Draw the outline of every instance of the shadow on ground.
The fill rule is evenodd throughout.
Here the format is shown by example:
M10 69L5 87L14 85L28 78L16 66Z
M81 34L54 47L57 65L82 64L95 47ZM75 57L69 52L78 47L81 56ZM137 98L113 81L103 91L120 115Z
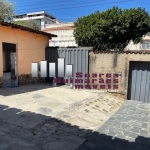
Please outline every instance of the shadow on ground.
M21 85L17 87L6 87L0 88L0 95L4 96L8 96L13 95L20 94L28 92L32 92L34 91L41 90L45 89L52 88L56 87L56 86L55 86L51 83L38 83L40 84L34 83L36 84ZM69 86L62 84L57 84L57 88L58 87L61 87L64 86L62 87L66 86L64 87L69 88Z
M130 142L126 140L115 138L98 132L93 132L90 130L81 129L77 126L72 126L72 125L52 117L46 116L40 114L36 114L31 112L26 112L19 109L13 108L9 108L3 105L0 105L0 150L148 150L150 143L150 139L148 138L140 137L136 138L135 142Z

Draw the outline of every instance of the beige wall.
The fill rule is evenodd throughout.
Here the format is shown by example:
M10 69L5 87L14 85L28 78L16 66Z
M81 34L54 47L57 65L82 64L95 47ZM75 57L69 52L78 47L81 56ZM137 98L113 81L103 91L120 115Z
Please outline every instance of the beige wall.
M89 72L90 74L95 73L110 73L121 72L122 74L122 76L119 76L119 87L118 92L126 95L127 94L128 82L129 66L129 62L132 61L149 61L150 63L150 54L131 54L121 53L121 54L113 52L111 53L101 53L95 54L92 52L90 52L89 63Z
M27 31L18 29L14 29L10 27L0 25L0 65L0 79L3 75L3 59L2 42L17 44L17 55L18 61L17 59L18 67L18 75L26 74L30 74L31 72L31 63L34 62L40 62L40 61L45 59L45 48L48 46L49 42L49 38L50 37L39 34L36 34L32 32Z

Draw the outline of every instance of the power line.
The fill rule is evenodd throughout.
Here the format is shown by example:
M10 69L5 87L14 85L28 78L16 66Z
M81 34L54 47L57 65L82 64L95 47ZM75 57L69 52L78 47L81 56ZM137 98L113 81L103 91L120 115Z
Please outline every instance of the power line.
M70 0L61 0L62 1L49 2L52 3L57 3L62 2L60 3L64 2L68 2ZM26 2L30 2L32 1L31 0L27 0L25 1L21 1L17 2L17 4L21 4ZM44 2L41 0L34 0L31 2L40 2ZM12 3L14 3L14 1L9 1ZM74 0L72 0L72 1L73 1Z
M141 3L150 5L150 3L140 1L136 0L136 1Z
M80 4L86 4L82 2L82 3L69 4L69 5L54 5L54 6L51 6L51 8L49 6L44 6L44 8L49 8L49 9L53 10L53 9L59 9L58 7L61 7L61 6L68 6L68 7L66 8L67 9L68 7L70 8L69 6L73 6L74 7L76 6L76 7L80 7ZM86 2L90 4L94 2L106 1L105 0L93 0L92 2ZM22 9L22 10L27 10L31 8ZM32 9L39 9L39 7L38 8L32 8ZM96 5L96 4L93 4ZM32 6L32 5L29 5ZM76 5L76 4L78 4ZM98 4L99 4L99 3ZM79 6L78 6L79 5ZM84 5L83 5L84 6ZM86 6L86 5L85 6ZM87 5L88 6L88 5ZM25 7L25 6L24 7ZM82 6L81 6L82 7ZM62 7L63 8L63 7ZM40 8L41 9L41 8ZM51 8L52 8L52 9ZM61 8L60 9L61 9Z
M20 3L21 4L21 3L25 3L25 2L31 2L31 0L26 0L26 1L24 1L22 0L22 1L19 1L17 3ZM34 0L35 2L42 2L42 0ZM11 3L15 3L15 1L14 0L10 0ZM65 0L64 1L65 1ZM66 0L67 1L67 0Z
M123 2L135 1L133 0L122 0L124 1L119 1L107 3L102 3L98 4L100 3L96 4L88 5L77 6L69 7L65 7L54 9L49 8L48 11L51 10L61 10L65 9L78 8L84 7L95 6L102 5L111 4ZM21 9L24 10L26 9ZM46 10L45 8L44 10Z
M74 3L69 5L63 4L65 5L53 5L57 7L62 6L70 6L78 4L85 4L85 3L85 2L81 2L83 3ZM90 3L103 1L107 1L105 0L94 0L91 2L92 1L86 2L86 3ZM50 3L42 3L42 5L44 4L52 4ZM41 5L41 4L35 4L34 6L37 5ZM28 6L32 6L34 5L25 5ZM23 6L18 6L21 7L25 7ZM47 7L48 7L48 6L47 5Z

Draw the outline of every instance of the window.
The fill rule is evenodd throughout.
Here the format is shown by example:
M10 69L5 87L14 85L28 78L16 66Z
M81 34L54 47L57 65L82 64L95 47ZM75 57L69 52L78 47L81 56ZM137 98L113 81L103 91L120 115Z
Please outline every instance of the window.
M41 28L41 19L36 19L36 21L40 28Z
M141 49L145 50L146 49L150 50L150 40L146 40L142 41L142 42L140 46L140 50Z

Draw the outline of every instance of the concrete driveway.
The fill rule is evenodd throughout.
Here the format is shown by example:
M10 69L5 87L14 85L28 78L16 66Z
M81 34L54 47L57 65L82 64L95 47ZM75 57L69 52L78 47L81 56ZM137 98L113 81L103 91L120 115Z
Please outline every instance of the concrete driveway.
M78 148L95 132L119 109L124 102L124 100L120 98L112 97L111 94L101 93L94 93L87 91L82 91L70 89L68 86L53 87L47 84L36 84L32 85L21 86L16 88L1 88L0 91L0 150L66 150L75 150Z

